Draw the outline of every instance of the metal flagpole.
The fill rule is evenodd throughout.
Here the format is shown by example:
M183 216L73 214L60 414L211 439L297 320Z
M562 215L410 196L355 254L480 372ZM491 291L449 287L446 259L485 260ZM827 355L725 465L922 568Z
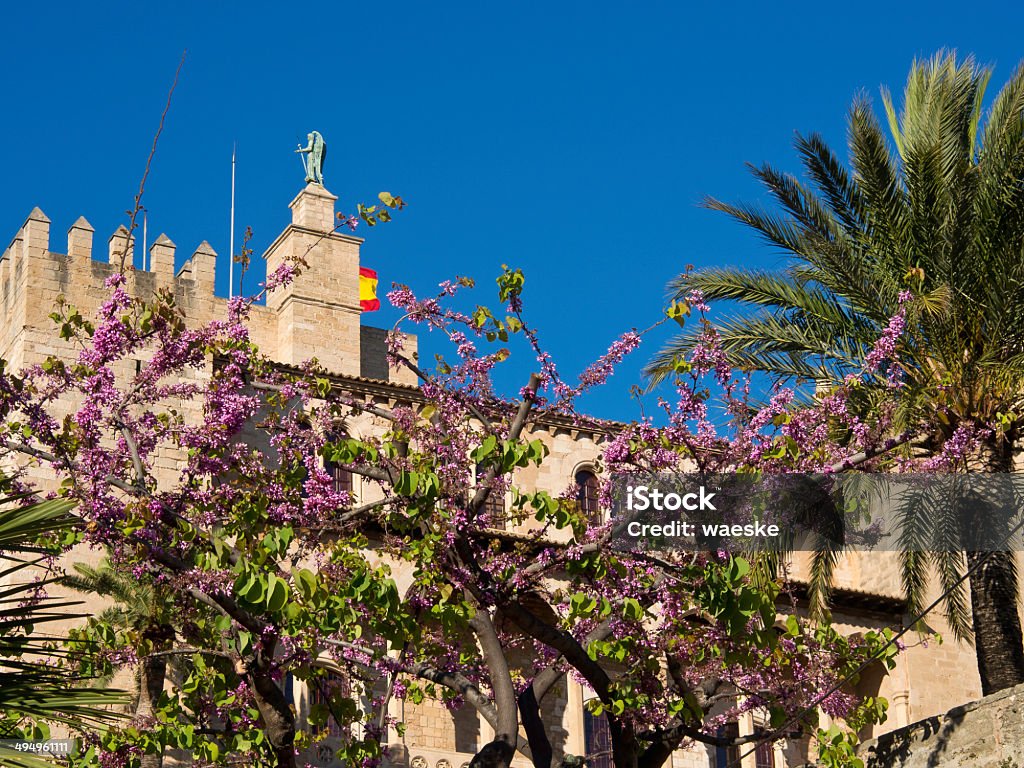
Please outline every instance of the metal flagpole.
M148 243L147 235L148 213L143 207L143 213L144 217L143 222L143 247L142 251L143 257L143 270L147 272L149 268L148 259L148 251L147 247Z
M233 143L232 162L231 192L230 227L229 250L229 298L233 298L234 280L233 274L234 256L235 220L235 177L236 155L236 143Z

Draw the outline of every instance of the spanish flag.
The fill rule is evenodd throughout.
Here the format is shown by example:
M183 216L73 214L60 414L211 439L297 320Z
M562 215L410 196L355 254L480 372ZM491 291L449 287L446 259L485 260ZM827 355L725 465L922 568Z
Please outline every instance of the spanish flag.
M376 271L366 267L360 267L359 292L360 305L363 311L375 311L380 309L380 302L377 296L377 289L378 279Z

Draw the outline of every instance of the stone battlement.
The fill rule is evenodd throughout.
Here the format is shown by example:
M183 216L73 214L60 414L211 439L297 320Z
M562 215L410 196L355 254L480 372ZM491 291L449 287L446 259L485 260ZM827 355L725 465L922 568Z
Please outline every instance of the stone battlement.
M166 234L160 234L149 248L146 271L132 267L135 241L123 224L108 238L106 253L94 253L94 227L82 216L68 229L65 252L51 250L51 220L38 208L34 208L0 258L0 357L16 367L36 362L58 350L51 317L60 296L87 317L95 314L108 292L104 283L125 261L128 292L145 299L161 288L172 291L188 322L199 324L227 316L227 300L214 295L217 253L207 241L201 242L178 270L174 269L177 246ZM333 374L368 377L409 384L417 383L408 371L387 370L382 332L378 329L362 328L359 295L360 238L335 232L334 196L320 186L310 184L291 201L292 221L265 252L268 274L287 261L301 260L308 264L292 283L270 293L266 305L253 307L251 329L253 338L263 351L282 363L296 365L315 357ZM415 352L415 338L406 343L406 349Z

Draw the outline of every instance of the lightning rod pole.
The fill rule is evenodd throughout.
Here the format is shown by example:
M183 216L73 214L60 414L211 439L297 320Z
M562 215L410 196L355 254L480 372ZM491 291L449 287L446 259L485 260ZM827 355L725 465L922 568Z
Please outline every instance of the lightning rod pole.
M236 143L233 144L232 161L231 191L230 227L229 250L229 299L233 297L234 281L234 249L235 227L235 177L236 155Z

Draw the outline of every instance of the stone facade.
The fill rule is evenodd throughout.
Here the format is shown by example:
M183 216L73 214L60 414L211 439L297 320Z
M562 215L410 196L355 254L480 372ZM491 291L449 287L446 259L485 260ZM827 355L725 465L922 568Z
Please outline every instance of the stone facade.
M261 350L284 365L296 365L315 356L332 375L336 386L373 401L390 404L420 400L411 372L387 368L383 330L361 324L358 277L362 239L334 232L336 198L320 186L309 185L291 202L292 221L265 253L269 273L286 260L300 259L309 265L293 284L272 293L266 305L252 308L251 333ZM16 368L40 362L49 354L70 357L76 352L58 337L49 314L60 296L86 316L94 315L105 296L104 282L125 255L130 265L134 243L122 226L109 238L106 254L93 252L94 229L81 217L68 230L66 253L51 250L50 220L38 208L33 210L0 259L0 357ZM880 731L901 727L977 697L980 690L972 650L950 641L940 647L914 644L901 658L897 669L886 678L870 671L860 683L861 692L884 696L890 700L890 719ZM403 737L392 732L396 758L418 768L461 768L491 736L489 726L468 709L451 713L438 701L419 705L393 701L393 714L409 725ZM213 293L217 253L202 242L175 273L176 244L163 234L149 248L150 270L129 270L129 290L142 297L161 289L170 290L189 322L196 324L227 316L226 301ZM832 618L847 633L900 624L905 618L898 594L898 567L893 556L875 555L844 560L838 571L838 602ZM571 484L578 469L595 467L607 432L581 430L567 421L547 419L533 428L552 451L541 467L522 470L515 483L557 494ZM543 715L555 735L556 756L587 753L583 704L587 692L567 679L544 703ZM704 768L717 765L715 750L696 748L679 751L671 760L671 768ZM778 744L772 752L775 768L808 761L805 741ZM384 430L384 423L364 413L345 425L355 437ZM169 454L157 458L157 467L169 480L182 456ZM308 692L295 690L295 705L300 716L309 709ZM741 733L750 733L760 724L748 713L739 724ZM355 487L361 502L372 500L373 489ZM74 556L94 563L100 555L83 550ZM753 755L743 760L742 768L759 768ZM409 338L405 349L415 355L416 338ZM803 564L793 564L798 575Z

